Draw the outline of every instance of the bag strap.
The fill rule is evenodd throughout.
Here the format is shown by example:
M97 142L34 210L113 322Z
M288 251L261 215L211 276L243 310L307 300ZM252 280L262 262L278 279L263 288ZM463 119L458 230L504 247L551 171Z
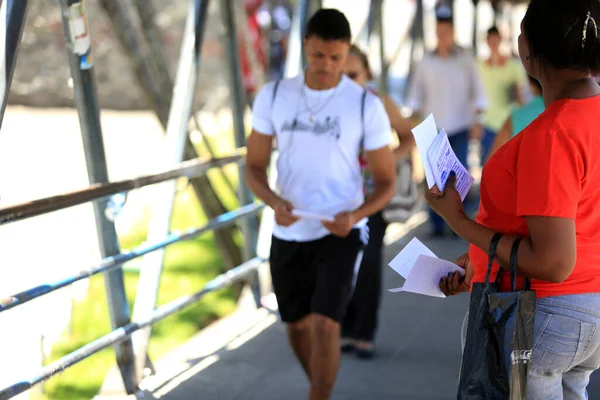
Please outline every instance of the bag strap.
M517 265L518 265L518 249L521 239L522 238L517 238L513 243L511 248L510 259L510 267L511 285L511 289L513 292L516 291Z
M511 248L510 261L511 287L512 291L516 291L516 285L518 262L518 249L522 238L516 238ZM525 278L523 290L530 291L531 282L530 278Z
M484 284L485 286L489 285L491 272L494 260L496 256L497 247L500 239L504 235L500 232L496 232L491 239L490 244L488 255L489 257L488 262L488 266Z
M367 89L364 89L361 98L361 118L362 134L360 147L362 151L364 148L364 142L366 130L365 127L365 120L364 116L365 112L365 106L367 93Z
M281 81L279 78L275 83L273 89L271 103L271 121L274 126L272 111L273 113L275 99L278 91L279 85ZM276 144L278 151L279 149L278 140L276 140ZM274 133L275 138L277 137L277 133L275 128Z
M272 99L271 104L273 109L273 105L275 101L277 93L279 86L281 80L279 79L275 82L272 95Z

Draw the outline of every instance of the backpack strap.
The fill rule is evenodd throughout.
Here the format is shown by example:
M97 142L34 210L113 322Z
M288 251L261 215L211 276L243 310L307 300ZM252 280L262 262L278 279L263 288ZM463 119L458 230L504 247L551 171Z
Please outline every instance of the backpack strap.
M279 86L281 80L279 79L275 82L272 95L272 107L276 98L277 93Z
M281 81L279 78L275 83L273 89L271 103L271 120L272 124L274 124L273 120L273 116L272 113L274 108L274 104L279 86L279 85ZM277 138L277 133L275 128L273 137ZM275 142L277 147L278 148L279 148L277 139Z
M365 126L365 120L364 116L365 112L365 106L367 93L367 89L364 89L364 90L361 97L361 124L362 128L361 145L361 151L364 147L364 142L366 129Z

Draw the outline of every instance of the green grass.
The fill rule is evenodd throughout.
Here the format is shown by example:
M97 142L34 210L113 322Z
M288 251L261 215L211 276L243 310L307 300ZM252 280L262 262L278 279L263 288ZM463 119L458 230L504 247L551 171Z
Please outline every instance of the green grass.
M164 268L159 291L159 306L186 294L194 293L223 270L223 261L214 240L214 235L210 232L193 239L171 245L166 249ZM210 323L234 310L240 287L231 287L208 295L193 305L153 326L149 352L150 358L156 361L178 345L184 342ZM66 332L53 349L49 362L54 361L90 342L110 332L110 325L103 276L99 275L90 278L86 299L74 305L72 331ZM114 349L109 348L94 355L50 379L43 387L44 396L35 391L33 398L45 400L89 400L97 394L109 370L116 365ZM182 230L203 225L207 220L193 193L193 189L182 180L183 188L176 197L171 229ZM122 249L133 249L146 239L149 213L146 209L143 216L133 228L119 238ZM217 193L227 208L232 209L238 206L237 199L218 171L209 171L209 176ZM125 286L128 302L132 311L139 275L135 268L124 267ZM227 176L237 188L236 166L230 166L226 171ZM240 245L241 236L235 238Z

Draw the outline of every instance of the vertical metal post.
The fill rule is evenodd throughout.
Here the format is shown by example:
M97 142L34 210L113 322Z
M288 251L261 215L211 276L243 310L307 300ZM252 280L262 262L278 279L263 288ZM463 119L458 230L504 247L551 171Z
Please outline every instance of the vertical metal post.
M478 49L478 8L479 0L473 0L474 9L473 26L473 34L472 38L473 42L472 41L473 54L477 57Z
M69 62L74 85L74 95L80 123L89 180L91 184L108 182L108 176L100 120L99 108L96 96L96 89L93 71L93 60L91 56L91 42L88 22L82 0L60 0L64 27L69 46ZM112 330L124 326L130 322L130 313L126 297L122 268L104 274L108 305ZM93 202L100 252L103 258L120 253L115 225L104 216L108 200L102 199ZM138 384L136 376L132 342L128 339L115 346L116 357L127 394L133 394L137 390Z
M28 0L4 0L0 2L0 94L1 98L0 111L0 126L2 123L15 67L23 30L25 24L28 4Z
M166 130L166 150L165 169L170 168L183 161L188 129L188 123L191 114L197 78L200 66L200 54L209 0L190 0L188 13L184 31L178 68L174 86L173 93ZM156 306L163 267L165 250L159 249L144 256L144 266L141 270L134 307L134 320L146 319L151 316ZM160 190L153 199L152 212L148 232L148 241L155 242L162 240L170 231L170 226L176 191L176 180L161 183ZM147 352L152 328L148 327L133 334L133 340L136 358L136 370L140 379L147 361Z
M386 60L385 51L385 44L383 16L383 0L373 0L376 4L376 22L377 30L379 37L379 47L380 65L381 72L380 70L379 82L378 87L381 94L386 95L388 92L388 70L389 66Z
M411 45L409 59L409 68L406 80L407 83L404 88L404 99L407 96L410 84L409 84L414 71L414 55L417 45L424 46L424 11L423 0L416 0L416 8L410 34L411 41Z
M379 0L373 0L369 2L369 8L366 20L361 30L357 36L356 41L357 45L362 49L368 51L371 37L373 33L375 25L377 4Z
M229 66L229 79L231 94L231 102L235 141L236 147L244 147L246 143L246 134L244 124L244 115L246 102L241 72L235 15L233 0L221 0L221 12L226 31ZM244 256L247 261L256 255L258 232L259 227L257 217L249 216L242 221L241 226L244 238ZM238 168L239 181L238 185L240 205L250 204L253 200L252 194L245 182L245 169L241 164ZM262 294L261 282L258 270L248 279L257 306L261 305L260 301Z
M294 11L292 15L292 20L290 30L288 49L286 57L284 76L289 78L300 74L304 68L304 59L303 40L306 22L308 17L309 9L309 0L298 0Z
M229 70L232 114L236 147L244 147L246 142L246 133L244 125L244 115L246 102L239 58L239 50L237 37L238 33L236 27L234 6L231 0L221 0L223 19L226 31L227 41L227 47L229 63ZM246 218L242 224L242 228L244 235L244 254L246 261L255 255L256 237L257 230L254 218ZM245 172L243 166L239 166L239 193L240 205L245 205L251 203L253 199L252 195L245 183Z

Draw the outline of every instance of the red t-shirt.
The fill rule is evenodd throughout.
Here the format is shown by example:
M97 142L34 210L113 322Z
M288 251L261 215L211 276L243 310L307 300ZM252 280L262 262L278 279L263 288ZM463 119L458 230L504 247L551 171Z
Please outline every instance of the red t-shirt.
M573 219L576 225L577 260L572 274L562 283L558 284L532 279L532 289L541 297L594 292L600 292L600 95L588 99L570 100L560 100L553 103L535 120L526 128L502 147L490 158L482 172L480 209L476 219L478 223L499 232L528 236L529 232L524 216L538 216L559 217ZM488 258L486 253L472 244L469 253L475 271L473 282L483 282L486 274ZM500 290L510 290L509 273L503 269L500 281ZM490 278L494 279L498 270L498 265L494 265ZM517 284L522 285L522 278Z

